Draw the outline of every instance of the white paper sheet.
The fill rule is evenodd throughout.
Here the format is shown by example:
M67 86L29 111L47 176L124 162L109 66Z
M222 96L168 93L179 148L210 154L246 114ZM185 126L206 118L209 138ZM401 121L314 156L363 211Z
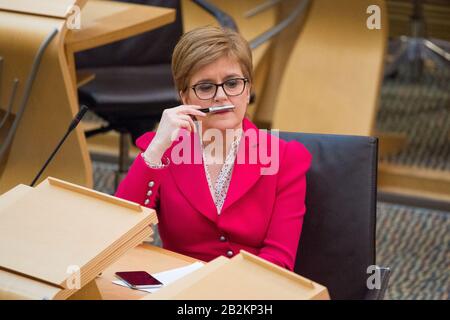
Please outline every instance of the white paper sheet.
M205 264L201 262L196 262L184 267L173 269L158 273L152 274L158 280L163 283L163 286L159 288L143 289L138 289L145 292L152 293L157 291L163 287L173 282L202 267ZM115 284L126 287L130 287L126 283L121 280L111 281Z

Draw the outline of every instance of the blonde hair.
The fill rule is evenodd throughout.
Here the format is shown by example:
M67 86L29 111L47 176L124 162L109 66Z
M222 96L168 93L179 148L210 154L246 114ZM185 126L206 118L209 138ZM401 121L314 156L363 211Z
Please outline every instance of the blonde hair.
M192 76L201 68L215 61L224 56L228 56L234 58L239 64L244 75L251 84L253 76L252 53L247 41L238 33L232 30L218 27L206 26L194 29L184 34L180 39L174 49L172 57L172 73L178 92L184 92L189 86L189 82Z

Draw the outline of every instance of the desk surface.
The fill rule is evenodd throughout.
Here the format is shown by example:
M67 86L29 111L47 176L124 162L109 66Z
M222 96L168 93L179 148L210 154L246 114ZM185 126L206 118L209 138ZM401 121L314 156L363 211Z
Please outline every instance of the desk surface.
M175 10L166 8L109 1L101 1L89 0L81 12L81 30L70 30L67 35L65 42L70 51L75 52L92 48L130 37L143 32L154 29L174 21L175 19Z
M150 293L131 289L113 284L112 281L117 279L114 274L118 271L143 270L153 274L171 269L185 266L193 263L199 260L151 245L143 244L133 249L108 268L95 280L103 299L107 300L124 299L139 299Z

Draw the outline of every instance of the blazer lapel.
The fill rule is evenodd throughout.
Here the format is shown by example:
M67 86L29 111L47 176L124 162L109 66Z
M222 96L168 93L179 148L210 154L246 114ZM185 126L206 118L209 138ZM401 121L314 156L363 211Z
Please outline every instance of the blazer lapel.
M248 190L257 182L261 175L262 166L258 158L259 139L258 134L258 128L246 118L243 119L243 129L244 133L250 130L254 130L256 139L252 139L252 134L244 134L243 139L240 144L235 162L229 187L224 204L222 208L222 214L229 207L247 193ZM250 162L251 154L256 155L256 163Z
M173 163L169 167L172 175L180 191L192 206L213 222L217 222L217 211L206 178L198 133L191 134L185 130L180 130L180 135L191 143L186 145L191 147L190 159L189 163L174 163L173 158L168 155ZM248 130L254 130L254 139L252 134L244 135L240 143L232 174L231 180L224 204L222 208L222 214L229 207L247 193L248 190L257 182L261 175L262 166L259 160L258 153L260 147L265 147L259 144L258 128L246 118L243 119L243 128L244 134ZM172 147L168 150L168 153L178 146L175 142ZM256 157L256 161L250 161L252 152Z
M216 222L217 218L217 212L207 181L204 168L202 153L200 146L198 133L192 134L184 130L180 130L180 135L189 140L191 143L184 146L191 147L190 161L186 161L189 163L174 163L173 157L170 157L172 163L169 167L172 175L180 191L191 205L197 210L207 217L211 221ZM176 143L168 150L172 151L176 149L174 154L178 154ZM183 159L189 158L188 156Z

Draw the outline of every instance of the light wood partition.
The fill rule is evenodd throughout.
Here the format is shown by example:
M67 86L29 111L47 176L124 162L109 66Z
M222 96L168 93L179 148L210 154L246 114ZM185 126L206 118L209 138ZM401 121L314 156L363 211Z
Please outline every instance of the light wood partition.
M76 92L71 90L73 86L64 52L64 39L67 32L64 19L4 11L0 11L0 55L4 60L4 70L2 80L2 87L3 97L1 105L5 106L11 90L13 78L20 80L12 111L15 115L18 111L19 105L24 93L25 84L30 72L35 55L44 39L56 28L59 32L45 51L35 79L27 105L12 142L7 160L0 173L0 194L20 183L29 184L56 146L59 140L65 133L72 118L78 110ZM75 183L90 186L92 185L92 170L83 133L77 129L67 140L57 156L47 169L46 173L65 178Z
M163 287L155 293L145 296L142 300L228 300L330 300L327 288L321 285L243 250L240 250L239 254L230 259L220 256L211 261L200 269L193 272L186 278Z
M409 166L392 164L385 162L381 162L378 167L379 171L378 178L378 183L379 191L386 193L425 199L438 202L446 202L450 206L450 171L423 168L416 166Z
M257 96L255 107L251 112L252 120L261 128L270 129L273 119L273 113L279 93L281 82L288 66L289 59L301 31L308 16L311 0L304 8L304 12L300 13L292 23L280 33L272 39L271 45L265 56L266 59L257 67L255 74L255 84ZM287 18L299 5L303 1L297 0L281 1L278 6L277 15L277 21L280 22Z
M0 143L4 143L7 132L16 118L24 92L25 84L30 72L35 55L41 45L48 35L56 29L57 33L44 52L28 101L25 101L26 108L7 153L0 161L0 195L20 183L29 184L42 166L66 131L71 120L78 110L77 91L77 81L74 58L74 52L120 40L174 21L176 12L171 9L106 1L89 1L81 11L81 30L68 30L66 21L68 5L74 3L81 6L86 0L46 0L36 7L34 0L15 0L13 3L9 1L0 1L0 56L3 60L3 70L0 80L0 118L6 113L13 80L17 78L19 83L11 114L0 131ZM91 163L82 127L78 127L69 137L42 176L41 181L50 175L81 185L92 187L93 181Z
M170 251L162 248L147 244L142 244L129 251L113 264L108 267L94 280L100 296L93 296L82 293L71 298L76 299L132 300L141 299L174 299L173 292L183 291L183 299L206 299L222 299L226 300L233 299L306 299L310 298L319 299L329 299L328 289L316 283L243 251L231 260L220 257L206 264L200 269L177 281L166 286L158 293L148 293L117 285L112 282L118 278L114 275L118 271L142 270L152 274L186 266L199 261L193 258ZM227 280L231 275L233 279L240 279L235 285L243 284L245 289L237 294L233 285L226 290L223 283L218 284L221 290L212 289L223 274ZM197 290L199 286L204 288L206 278L209 278L207 289L203 291L203 295ZM264 290L254 290L263 283ZM251 279L247 279L249 274L255 275ZM277 288L282 291L270 291ZM265 277L264 281L261 281L260 277ZM230 261L235 267L228 264ZM292 291L287 291L290 286ZM259 280L259 284L254 282Z
M330 0L314 0L306 21L297 39L283 75L277 99L273 111L273 115L266 114L267 120L273 119L272 128L288 131L369 135L373 133L375 116L376 116L379 92L383 74L383 62L386 43L387 27L387 14L383 0L347 0L344 5ZM371 5L378 5L381 9L381 30L367 28L366 22L369 16L366 9Z

